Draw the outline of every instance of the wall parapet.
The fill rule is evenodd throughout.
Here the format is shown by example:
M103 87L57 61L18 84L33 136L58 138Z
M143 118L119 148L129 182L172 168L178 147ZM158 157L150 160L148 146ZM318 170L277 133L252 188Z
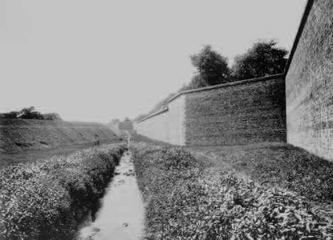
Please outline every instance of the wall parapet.
M178 93L169 99L167 101L168 104L176 99L180 96L186 94L198 92L211 90L213 89L229 87L237 85L252 83L256 82L263 81L273 80L277 78L284 78L284 72L280 74L272 75L264 77L254 78L237 81L228 83L219 84L217 85L200 88L182 91ZM137 121L135 122L139 123L149 119L155 116L163 113L168 111L169 110L167 106L164 108Z
M168 111L169 110L168 107L166 107L152 114L145 117L144 118L137 121L135 122L138 123L139 123L149 119L156 116Z
M300 23L297 33L294 40L286 66L284 70L284 76L286 76L289 70L289 68L293 59L295 52L301 37L309 15L313 5L314 1L315 0L308 0L301 20Z
M168 101L166 106L162 109L136 122L136 129L138 133L144 135L153 139L179 145L204 145L219 144L223 145L238 144L242 144L250 142L277 141L285 141L285 86L283 73L271 76L251 79L208 87L200 89L195 89L181 92Z
M282 78L284 77L284 73L279 74L263 77L247 79L233 82L232 82L220 84L217 85L200 88L182 91L177 94L169 99L170 100L167 100L168 103L174 100L180 96L184 94L192 93L197 92L205 91L219 88L223 88L237 85L246 84L255 82L262 81L272 80L278 78Z

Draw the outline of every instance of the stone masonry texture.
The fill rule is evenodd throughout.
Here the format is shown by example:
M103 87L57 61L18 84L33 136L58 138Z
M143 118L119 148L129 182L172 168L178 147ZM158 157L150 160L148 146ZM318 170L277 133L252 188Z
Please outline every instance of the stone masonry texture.
M286 141L285 124L285 86L283 77L280 78L260 81L254 81L202 91L190 93L186 94L185 109L185 141L186 145L239 145L252 143Z
M285 76L280 76L276 78L257 81L247 81L237 84L228 85L196 91L184 92L169 103L169 110L163 113L163 117L158 115L136 124L143 134L149 137L180 145L234 145L263 142L284 141L300 147L326 159L333 161L333 9L333 0L309 0L304 17L295 41L291 56ZM183 100L177 104L172 103L182 96Z
M317 155L329 160L333 160L333 0L315 0L309 14L301 36L297 46L288 71L286 75L287 131L287 141L292 144L303 148Z
M274 79L248 81L230 85L225 85L208 89L190 92L182 94L169 102L167 110L155 115L135 124L135 129L138 133L153 139L170 143L177 145L235 145L266 142L286 141L285 110L285 86L283 76L281 75Z

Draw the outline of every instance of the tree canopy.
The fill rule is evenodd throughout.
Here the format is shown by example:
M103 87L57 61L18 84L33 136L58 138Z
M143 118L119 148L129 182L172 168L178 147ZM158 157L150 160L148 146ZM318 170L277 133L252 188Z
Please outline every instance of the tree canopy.
M211 46L207 45L199 53L190 56L193 66L197 68L199 74L201 79L195 76L192 80L198 82L200 81L202 85L203 79L209 86L224 83L229 81L230 74L230 70L228 64L227 58L222 56L211 48Z
M254 78L283 73L284 69L286 65L287 61L286 55L288 54L288 51L282 48L278 48L276 45L276 41L272 40L267 42L263 41L260 41L256 43L244 54L235 57L235 61L232 68L232 75L234 80L238 80Z
M189 83L180 88L178 92L170 94L155 105L152 110L145 114L138 116L135 120L141 119L161 109L167 105L167 100L179 92L199 88L240 80L266 76L281 73L283 73L287 61L286 56L289 53L285 49L277 47L276 41L273 40L269 41L260 41L256 43L245 53L236 57L233 65L231 69L229 68L227 58L212 50L211 46L207 45L198 53L190 56L192 64L197 70L197 71Z

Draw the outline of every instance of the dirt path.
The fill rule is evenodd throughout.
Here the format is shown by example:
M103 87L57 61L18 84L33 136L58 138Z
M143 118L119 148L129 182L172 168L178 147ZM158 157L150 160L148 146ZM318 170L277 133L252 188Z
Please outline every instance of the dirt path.
M144 205L142 197L138 187L134 171L134 167L130 152L126 152L123 157L119 165L116 169L116 175L108 187L107 192L102 201L102 208L98 211L96 220L88 223L80 230L78 238L80 240L137 240L142 239L144 232Z

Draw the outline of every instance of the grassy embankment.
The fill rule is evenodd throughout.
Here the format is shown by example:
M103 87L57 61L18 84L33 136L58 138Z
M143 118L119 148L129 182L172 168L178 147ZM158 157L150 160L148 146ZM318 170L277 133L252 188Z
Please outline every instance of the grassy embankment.
M214 165L224 169L230 169L243 174L262 184L266 184L270 186L278 186L296 192L310 200L322 202L332 203L333 199L333 162L327 161L304 150L286 143L266 143L262 144L257 144L241 146L221 147L204 147L188 148L189 151L196 156L204 158L208 161L212 161Z
M16 163L34 161L40 158L45 158L60 154L66 154L93 146L97 139L102 143L109 143L120 142L120 138L113 133L106 125L96 123L74 122L59 121L37 120L15 119L0 119L0 168Z
M95 210L98 201L103 195L106 187L113 175L115 168L118 164L122 154L125 150L125 145L119 144L105 145L77 152L66 157L61 156L29 163L22 163L6 167L0 171L0 231L1 239L72 239L79 225L87 216L90 212Z
M218 160L226 163L216 167L217 163L199 154L195 157L183 149L176 147L159 146L145 143L134 143L131 148L133 152L134 162L139 185L147 204L147 239L242 239L328 239L333 234L332 213L327 212L323 204L314 205L309 199L299 194L280 187L275 187L252 180L244 174L238 172L242 165L240 161L236 171L228 162L229 155L223 156ZM261 175L264 176L268 167L278 166L278 156L270 160L277 163L271 163L266 159L258 159L259 163L254 163L258 169L262 169ZM308 167L300 167L302 157L296 158L298 152L294 152L295 163L290 164L288 171L293 172L296 168L300 171L309 171ZM247 159L254 162L259 155L254 153L248 157L239 150L244 163ZM332 168L325 163L320 163L323 171L327 171L324 167ZM323 189L320 196L328 195ZM271 150L267 149L267 158L269 158ZM320 172L311 173L312 177ZM252 169L251 165L247 164L248 168ZM295 185L304 183L299 181ZM235 159L238 153L234 152ZM253 173L258 171L253 168ZM315 188L314 184L309 189ZM268 182L268 174L266 178Z
M37 120L15 119L0 119L0 152L18 152L26 150L39 149L57 148L61 146L66 146L74 144L94 143L98 138L101 142L106 141L119 141L119 137L109 128L105 125L96 123L76 122L59 121Z

